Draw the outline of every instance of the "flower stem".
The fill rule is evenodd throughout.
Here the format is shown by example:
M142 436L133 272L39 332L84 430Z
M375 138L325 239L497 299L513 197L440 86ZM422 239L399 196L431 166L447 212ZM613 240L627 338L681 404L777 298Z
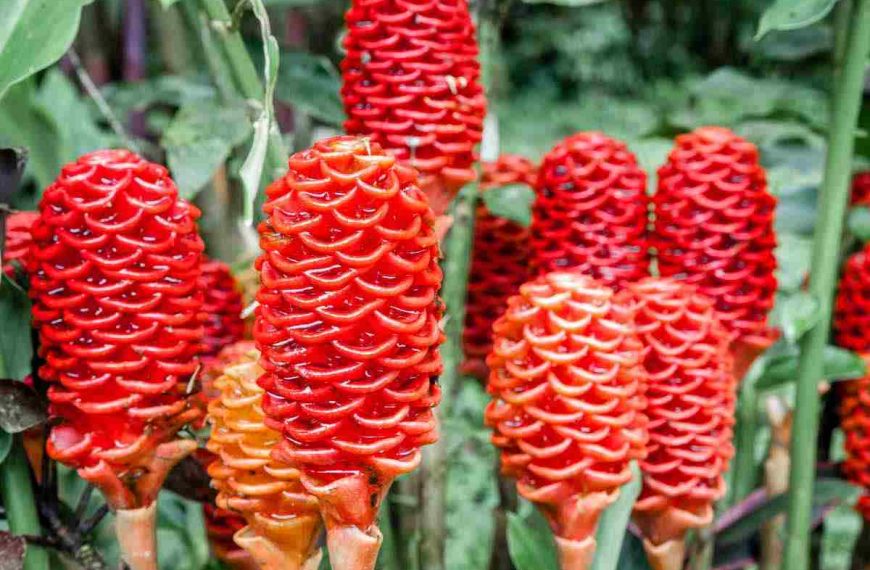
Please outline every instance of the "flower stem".
M870 0L855 0L851 16L843 20L848 27L842 69L834 71L831 119L824 177L818 201L819 211L812 256L809 290L820 304L820 319L802 340L796 393L794 429L791 450L792 466L789 483L788 528L785 552L784 567L790 570L807 570L809 561L808 551L817 445L819 406L818 384L823 374L823 353L830 325L832 300L837 276L837 256L831 254L839 250L848 195L855 133L860 107L866 59L870 45Z
M30 474L30 470L20 436L15 434L12 448L4 461L0 463L0 489L10 530L14 535L41 535L41 529L37 513ZM44 570L49 568L48 554L43 548L28 544L23 570Z

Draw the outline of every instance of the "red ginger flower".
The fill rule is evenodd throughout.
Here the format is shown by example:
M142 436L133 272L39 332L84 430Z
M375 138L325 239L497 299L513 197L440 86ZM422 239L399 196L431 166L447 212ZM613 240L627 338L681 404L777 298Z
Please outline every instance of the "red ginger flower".
M27 263L34 325L40 333L41 377L49 382L50 414L56 421L46 446L50 457L79 470L79 475L101 487L113 509L129 509L150 506L170 466L197 446L192 440L170 441L179 427L200 415L186 398L186 386L197 365L196 358L202 342L200 315L203 298L198 286L203 245L195 225L200 211L178 197L176 187L164 167L148 162L126 150L92 152L65 166L57 179L44 191Z
M257 566L250 554L235 543L233 537L236 533L246 526L246 520L238 514L215 506L211 504L203 504L204 523L207 536L213 556L229 568L236 570L255 570Z
M245 355L235 364L227 367L214 384L220 395L209 403L208 414L213 429L207 447L216 459L207 466L213 485L218 490L217 505L225 511L243 514L249 525L240 529L234 534L235 541L252 555L262 570L297 570L317 568L320 556L316 543L321 527L316 499L305 491L299 481L299 472L296 468L272 459L272 451L281 438L281 434L266 426L261 404L263 391L256 382L263 371L257 363L259 353L252 351Z
M228 266L224 263L214 260L209 260L202 265L201 288L204 293L203 313L205 314L204 331L204 339L205 349L203 354L204 360L215 357L225 347L242 339L244 332L244 322L241 316L243 307L241 294L234 278Z
M2 260L3 271L12 278L14 271L12 263L16 261L24 266L26 262L26 258L32 241L31 234L31 228L38 216L37 212L24 211L11 214L6 219L6 232Z
M854 206L870 206L870 171L864 171L854 175L852 181L851 204Z
M543 159L537 179L537 194L533 209L532 234L532 263L538 272L577 269L609 286L617 287L648 275L649 259L647 239L648 213L648 199L646 195L646 175L624 143L597 132L581 132L566 138L555 146Z
M493 443L501 449L502 472L517 479L518 492L541 508L555 533L563 569L583 570L591 563L595 546L594 533L600 513L617 496L619 487L631 479L630 460L643 457L647 438L645 414L645 372L641 365L642 347L635 332L632 311L613 291L587 276L576 273L549 273L521 286L519 293L508 300L506 313L494 323L493 350L486 362L490 369L488 391L494 398L485 411L486 424L494 428Z
M640 462L643 475L643 488L636 504L634 517L645 538L645 546L655 568L682 568L683 539L687 529L704 527L712 521L714 503L726 491L723 475L733 454L732 441L737 382L733 372L733 360L729 350L730 334L719 320L712 300L700 293L695 286L665 278L649 278L627 287L636 309L635 324L646 349L644 364L649 376L646 413L649 419L648 456Z
M394 477L413 470L421 460L420 446L436 441L437 425L433 410L441 395L435 380L443 367L436 347L444 340L439 325L443 308L437 294L442 278L433 214L416 183L416 172L365 139L345 136L325 140L289 158L289 173L267 188L266 221L260 225L262 255L256 263L262 275L254 333L265 373L259 382L266 391L263 402L268 424L285 436L274 454L302 471L302 484L319 499L327 525L331 564L338 570L372 568L381 538L374 523L380 501Z
M466 0L446 0L442 2L386 0L354 0L346 15L347 33L344 40L346 55L342 65L344 83L341 91L348 119L344 125L348 134L369 136L388 152L419 170L422 174L421 185L428 189L433 179L451 194L474 178L475 146L481 140L486 104L482 85L475 32Z
M723 323L738 339L762 347L768 345L767 315L773 306L777 286L775 250L776 244L773 223L776 200L768 191L765 172L761 166L756 146L722 127L702 127L691 133L679 136L667 162L658 170L658 190L654 197L655 213L655 228L652 241L657 250L659 271L662 276L684 278L713 300ZM738 378L747 366L742 355L738 354Z
M845 264L834 309L834 325L836 341L839 345L860 353L870 368L870 244L866 244L862 251L852 255ZM865 377L843 383L841 405L840 403L841 424L845 437L846 459L843 464L843 471L849 481L866 489L870 489L870 372ZM866 520L870 520L870 498L866 494L859 499L857 507Z
M518 291L519 287L530 277L529 262L530 254L529 229L513 221L492 215L481 200L477 208L474 232L474 243L467 295L467 308L463 333L463 345L467 361L465 368L483 378L487 375L483 360L492 348L492 324L502 313L508 297ZM483 174L480 186L482 192L515 184L524 184L534 189L537 169L529 159L514 155L503 155L495 162L483 164Z

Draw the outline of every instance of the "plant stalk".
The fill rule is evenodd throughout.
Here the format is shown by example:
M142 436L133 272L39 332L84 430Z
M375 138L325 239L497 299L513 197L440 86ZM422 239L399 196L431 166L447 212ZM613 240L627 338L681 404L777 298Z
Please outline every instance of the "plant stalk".
M41 536L41 528L35 502L29 466L20 435L16 434L9 454L0 465L0 488L9 528L14 535L21 536L26 535ZM28 544L26 550L26 555L23 570L45 570L49 568L48 554L43 548Z
M870 0L855 0L851 17L843 22L848 25L842 69L834 72L831 119L824 176L819 199L819 212L812 257L809 291L820 303L820 319L802 340L797 383L789 485L788 526L784 562L784 567L790 570L804 570L808 569L812 502L817 446L819 406L818 384L823 374L823 351L827 341L831 318L831 309L837 274L837 256L831 254L839 249L848 196L855 134L862 96L866 59L870 45Z

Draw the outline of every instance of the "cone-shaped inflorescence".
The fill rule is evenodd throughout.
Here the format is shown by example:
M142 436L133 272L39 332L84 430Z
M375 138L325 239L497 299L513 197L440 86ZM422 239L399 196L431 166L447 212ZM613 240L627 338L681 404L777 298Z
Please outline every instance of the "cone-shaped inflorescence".
M636 310L635 323L645 349L644 365L648 374L648 384L646 413L649 419L648 456L640 462L643 474L643 489L635 506L634 517L644 536L646 549L653 567L659 570L679 570L682 566L685 533L688 529L704 527L713 520L713 503L723 495L725 488L723 476L733 452L732 441L737 382L733 373L733 360L729 350L731 335L718 319L713 302L693 285L666 278L649 278L627 287Z
M342 95L347 116L344 129L350 134L368 136L388 152L419 170L421 174L420 185L428 189L435 182L449 193L454 193L465 183L474 179L475 145L481 140L486 104L481 82L475 31L466 0L448 0L438 3L415 0L354 0L346 15L347 33L344 40L346 56L342 64L343 80Z
M579 273L556 273L545 275L523 285L518 295L509 298L506 311L494 324L493 351L486 361L491 370L487 389L493 398L486 410L486 423L494 429L493 442L501 449L503 474L516 478L519 494L536 504L549 521L555 534L563 570L582 570L588 568L594 554L596 525L601 511L617 497L619 487L631 478L630 461L643 457L647 438L644 395L646 379L642 363L643 348L635 332L631 305L619 299L624 296Z
M31 228L39 213L26 211L13 213L6 218L5 244L2 254L2 263L3 271L10 277L14 275L15 268L12 262L17 262L23 270L32 240L31 235Z
M441 282L434 216L417 184L416 171L400 164L378 144L362 138L346 136L325 140L290 158L288 174L268 187L264 221L260 226L262 255L256 263L262 275L254 333L265 373L259 382L266 391L263 402L269 425L284 434L275 456L300 468L304 487L318 498L327 527L331 563L338 570L372 569L381 540L375 519L382 498L395 476L414 470L421 458L421 446L437 440L437 425L433 410L441 395L436 380L442 368L437 348L443 337L439 327L443 307L437 295Z
M767 327L767 316L773 305L777 283L775 275L776 263L774 252L776 241L773 225L776 200L768 190L765 172L760 164L757 147L722 127L704 127L678 137L666 163L658 170L658 189L654 197L655 227L652 242L657 250L659 271L662 276L680 278L698 286L700 291L713 299L724 324L738 341L734 348L736 358L735 369L739 379L757 353L772 342L772 332Z
M536 199L533 207L532 236L532 263L538 272L577 269L611 287L620 288L625 283L640 279L649 274L649 255L647 237L649 218L649 203L646 193L646 175L624 143L597 132L581 132L568 137L559 143L544 157L538 174Z
M852 182L851 200L850 201L853 206L870 206L870 171L865 171L854 175Z
M204 296L203 311L205 315L204 328L204 342L203 361L213 358L225 347L241 340L244 334L244 323L241 316L241 312L243 308L241 294L234 278L228 266L224 263L214 260L207 260L202 267L201 286Z
M49 455L72 468L103 491L111 507L118 510L116 522L123 551L131 568L154 568L153 531L154 500L168 470L197 445L193 440L172 440L178 428L200 415L186 391L196 367L203 334L201 320L202 294L198 287L203 246L195 225L200 211L178 197L176 187L164 167L148 162L127 150L93 152L65 166L57 179L45 190L40 205L40 214L32 229L33 242L27 262L34 324L39 331L40 353L45 362L39 375L52 384L48 393L53 424L47 445Z
M870 243L863 250L852 255L845 264L836 300L834 324L836 341L839 345L858 352L870 367ZM845 437L846 459L843 464L843 470L849 480L865 489L870 489L870 373L863 378L842 383L841 424ZM866 494L859 499L857 507L866 519L870 521L870 499Z
M512 220L493 216L482 201L478 205L474 231L474 243L468 287L463 344L466 361L464 369L482 379L486 378L486 368L483 361L492 348L492 324L503 312L507 298L518 291L519 286L530 277L530 232L527 228ZM515 155L503 155L495 162L483 164L483 174L480 186L482 192L514 185L524 185L534 189L536 176L535 166L529 159Z
M227 367L214 384L220 395L209 403L208 414L213 429L207 447L216 457L207 467L214 486L218 490L217 505L222 510L243 514L249 525L238 530L234 536L236 542L250 553L262 570L315 570L319 562L319 550L315 544L322 525L316 499L305 491L299 480L299 470L272 458L272 451L281 438L280 433L266 426L261 404L263 391L256 383L263 371L257 363L258 353L252 350L236 364Z

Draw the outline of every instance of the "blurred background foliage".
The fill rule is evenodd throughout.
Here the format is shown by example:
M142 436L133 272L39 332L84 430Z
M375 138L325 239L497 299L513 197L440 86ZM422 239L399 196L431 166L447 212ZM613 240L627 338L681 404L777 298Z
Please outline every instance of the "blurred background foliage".
M562 137L581 130L597 129L626 141L650 174L650 188L676 134L708 123L729 127L759 145L772 190L778 197L780 295L773 318L787 333L752 372L751 397L740 411L749 428L749 489L757 487L770 436L762 406L767 396L791 400L797 340L815 321L815 304L800 290L809 264L816 196L823 166L833 54L837 44L831 14L809 26L789 31L771 31L756 41L759 22L771 3L763 0L501 0L493 7L501 27L492 63L490 106L498 117L501 150L537 159ZM202 226L210 254L240 265L248 261L255 245L248 230L235 224L243 202L238 170L250 144L256 105L235 95L217 58L216 31L200 19L195 0L96 0L84 5L77 33L74 22L42 22L59 39L73 27L73 49L56 64L11 86L0 101L0 146L27 146L30 154L23 192L16 197L16 207L31 210L62 165L88 150L112 146L132 146L170 168L183 195L196 201L204 211ZM528 505L518 504L515 513L501 513L495 454L482 423L482 410L487 398L480 384L466 380L444 429L449 454L447 567L451 570L507 569L550 570L554 552L541 518ZM343 0L264 0L282 52L276 91L278 123L289 148L298 149L341 128L343 113L339 96ZM199 506L167 491L160 500L161 568L176 570L217 568L207 552ZM380 563L381 570L418 570L414 550L420 538L408 523L420 506L398 484L384 513L386 541ZM860 519L846 506L828 513L818 532L818 567L827 570L849 569L851 548L860 530ZM717 554L718 566L756 552L758 527L783 508L775 505L744 517ZM854 355L831 348L826 366L831 377L854 377L864 370ZM256 67L262 68L262 45L257 20L246 16L237 23ZM628 535L618 568L627 570L648 568L637 540ZM854 489L820 484L819 509L836 499L854 500ZM96 545L111 559L116 556L106 520L97 531ZM836 431L828 425L825 442L833 442L823 458L836 461L841 448ZM74 503L81 482L69 474L63 480L62 495ZM858 139L858 166L870 164L870 140ZM858 220L853 232L870 231L870 219ZM863 107L862 130L870 129L870 109Z

